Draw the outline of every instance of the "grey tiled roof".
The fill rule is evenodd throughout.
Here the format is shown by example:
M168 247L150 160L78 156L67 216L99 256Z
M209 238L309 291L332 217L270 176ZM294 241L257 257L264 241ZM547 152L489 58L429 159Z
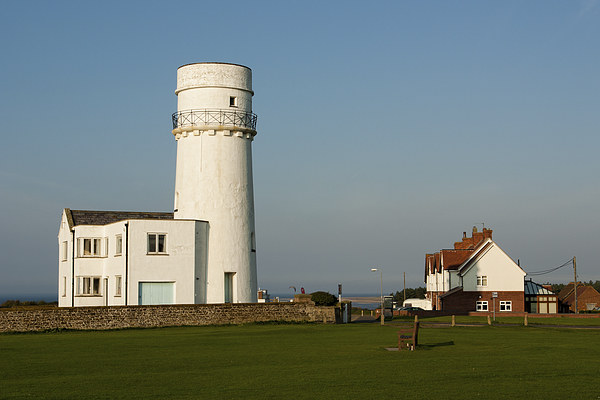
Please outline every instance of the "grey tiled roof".
M153 219L170 220L174 219L174 213L170 212L147 212L125 211L102 211L80 210L71 210L67 208L65 212L72 217L73 226L80 225L105 225L124 220L137 219Z

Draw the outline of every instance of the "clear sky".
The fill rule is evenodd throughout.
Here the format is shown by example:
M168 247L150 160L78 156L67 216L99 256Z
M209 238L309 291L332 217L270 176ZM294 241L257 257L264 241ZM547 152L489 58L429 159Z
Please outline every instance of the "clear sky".
M368 269L382 267L385 292L401 289L403 271L409 287L423 285L424 254L450 247L475 225L494 229L494 240L527 271L545 270L577 256L579 279L600 279L597 251L600 246L600 3L596 1L474 1L289 2L27 1L3 2L0 17L0 132L0 298L21 294L56 294L58 253L57 236L61 209L172 211L176 146L169 117L176 109L176 68L191 62L216 61L243 64L253 69L254 111L259 115L258 134L253 144L259 286L276 293L287 293L289 285L333 292L342 281L346 293L379 293L379 277ZM536 281L565 282L573 279L572 269L564 268Z

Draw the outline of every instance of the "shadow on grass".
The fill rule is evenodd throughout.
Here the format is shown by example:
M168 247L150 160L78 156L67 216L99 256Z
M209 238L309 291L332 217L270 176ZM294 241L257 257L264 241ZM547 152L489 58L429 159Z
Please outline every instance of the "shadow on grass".
M428 344L418 344L417 349L418 350L430 350L437 347L448 346L452 346L455 344L454 341L445 341L447 342L443 342Z

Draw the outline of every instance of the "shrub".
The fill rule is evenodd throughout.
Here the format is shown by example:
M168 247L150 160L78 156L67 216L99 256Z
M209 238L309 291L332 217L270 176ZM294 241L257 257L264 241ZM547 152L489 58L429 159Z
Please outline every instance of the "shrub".
M336 304L337 302L337 298L333 295L327 292L322 291L318 291L311 294L311 299L315 304L317 306L332 306Z

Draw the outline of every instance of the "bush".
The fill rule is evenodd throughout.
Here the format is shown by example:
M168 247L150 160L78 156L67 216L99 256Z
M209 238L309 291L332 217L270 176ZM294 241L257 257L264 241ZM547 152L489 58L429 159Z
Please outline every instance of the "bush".
M317 306L332 306L336 304L337 302L337 298L333 295L327 292L322 291L318 291L311 294L311 299L315 304Z
M4 303L0 304L0 308L11 308L27 306L57 306L59 302L55 301L54 302L38 301L30 301L10 300L6 300Z

